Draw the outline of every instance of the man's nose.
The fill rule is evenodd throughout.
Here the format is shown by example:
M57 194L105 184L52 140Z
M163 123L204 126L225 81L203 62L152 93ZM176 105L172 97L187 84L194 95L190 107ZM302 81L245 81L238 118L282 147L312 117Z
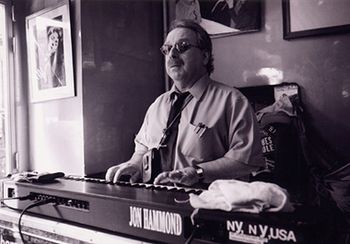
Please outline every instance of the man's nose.
M172 46L171 50L170 48L169 56L172 57L177 57L179 54L178 50L177 50L175 46L176 45Z

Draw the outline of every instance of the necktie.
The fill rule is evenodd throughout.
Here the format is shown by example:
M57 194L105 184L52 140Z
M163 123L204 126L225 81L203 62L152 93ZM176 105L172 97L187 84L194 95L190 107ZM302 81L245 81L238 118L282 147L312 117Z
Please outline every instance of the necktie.
M162 144L163 145L160 149L161 161L162 171L167 171L172 170L173 164L173 159L175 154L177 137L178 133L178 127L181 117L181 113L182 111L189 101L190 98L186 98L191 94L187 92L185 93L175 93L175 100L170 110L169 117L167 122L166 137Z
M174 127L176 129L180 120L181 116L181 112L183 108L184 104L184 103L186 99L190 93L188 92L184 92L186 93L175 93L176 99L170 110L169 117L167 122L167 126L171 131Z

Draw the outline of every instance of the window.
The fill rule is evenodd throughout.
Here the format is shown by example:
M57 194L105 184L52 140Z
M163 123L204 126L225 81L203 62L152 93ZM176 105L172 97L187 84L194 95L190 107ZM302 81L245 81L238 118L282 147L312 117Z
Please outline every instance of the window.
M8 43L9 35L7 30L8 16L7 6L4 3L0 2L0 178L7 174L11 170L12 160L12 146L11 137L12 139L11 116L12 112L11 109L13 102L11 102L12 97L9 79L10 72L9 71L9 56Z

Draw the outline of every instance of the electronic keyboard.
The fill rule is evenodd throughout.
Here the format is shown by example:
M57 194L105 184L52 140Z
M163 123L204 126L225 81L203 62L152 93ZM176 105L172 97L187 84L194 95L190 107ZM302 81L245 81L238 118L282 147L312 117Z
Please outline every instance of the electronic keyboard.
M193 243L317 243L320 236L320 227L319 220L313 214L310 219L310 210L306 214L302 211L293 213L267 213L255 214L231 212L216 210L194 210L189 203L189 193L200 194L203 190L191 188L172 186L166 186L138 183L119 182L115 184L101 179L88 178L71 176L67 176L50 183L34 183L16 182L9 180L3 182L4 197L16 197L29 196L28 200L10 200L5 203L11 207L22 210L34 202L51 198L52 203L32 208L28 212L39 215L51 217L67 222L71 222L99 229L108 232L141 240L164 243L184 243L188 238L193 237Z

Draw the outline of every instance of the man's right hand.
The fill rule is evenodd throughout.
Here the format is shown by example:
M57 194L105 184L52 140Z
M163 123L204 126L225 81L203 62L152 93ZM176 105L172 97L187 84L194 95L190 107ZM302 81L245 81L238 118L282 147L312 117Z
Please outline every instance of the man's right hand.
M113 166L108 169L106 173L105 178L107 181L113 181L113 183L115 183L120 180L121 176L125 175L129 175L130 177L130 182L133 183L142 180L142 162L138 161L130 160L129 161Z

